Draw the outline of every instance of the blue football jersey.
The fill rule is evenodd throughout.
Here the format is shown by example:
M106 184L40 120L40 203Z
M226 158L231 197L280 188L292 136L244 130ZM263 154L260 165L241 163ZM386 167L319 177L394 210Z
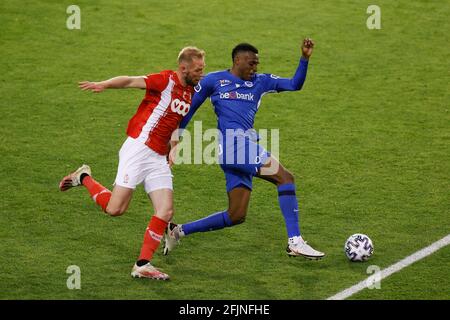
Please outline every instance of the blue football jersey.
M267 93L275 92L300 90L306 77L308 60L300 59L299 65L293 78L281 78L272 74L255 74L251 80L246 81L234 75L228 70L213 72L206 75L195 88L195 93L193 97L190 109L188 113L183 119L180 125L181 129L185 128L195 112L205 99L210 97L213 107L218 119L218 129L224 134L226 134L226 129L241 129L245 131L249 129L253 128L255 116L260 105L262 96Z

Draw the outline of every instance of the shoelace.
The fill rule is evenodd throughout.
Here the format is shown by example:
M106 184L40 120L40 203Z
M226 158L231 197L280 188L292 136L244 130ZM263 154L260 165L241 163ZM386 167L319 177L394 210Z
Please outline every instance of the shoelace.
M307 241L302 240L304 241L302 242L300 242L300 241L295 244L289 244L290 247L291 245L294 246L303 245L307 245Z

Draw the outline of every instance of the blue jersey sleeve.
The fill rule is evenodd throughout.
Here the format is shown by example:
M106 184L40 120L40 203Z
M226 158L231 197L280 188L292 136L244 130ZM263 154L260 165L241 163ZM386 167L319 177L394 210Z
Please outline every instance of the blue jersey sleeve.
M193 116L197 110L203 103L213 92L214 86L214 82L211 76L207 75L201 80L195 88L195 92L192 100L189 112L183 118L180 124L179 128L184 129L188 124L190 120ZM182 132L181 130L180 134L181 136Z
M308 65L308 60L301 58L298 66L293 78L289 79L290 78L281 78L272 74L266 74L265 81L265 92L274 92L289 91L293 91L300 90L302 87L306 78L307 71Z

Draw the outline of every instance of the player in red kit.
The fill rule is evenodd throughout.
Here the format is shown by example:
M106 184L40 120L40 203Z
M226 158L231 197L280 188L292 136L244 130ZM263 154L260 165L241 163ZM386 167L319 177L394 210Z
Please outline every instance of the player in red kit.
M171 171L167 158L170 148L170 141L172 133L178 128L180 122L189 110L192 96L194 92L193 87L197 85L202 76L205 65L204 59L205 55L204 51L194 47L184 47L178 55L178 67L176 71L168 70L145 76L121 76L99 82L84 81L79 83L80 89L98 92L112 88L138 88L146 90L145 95L136 113L129 122L127 130L127 138L119 151L119 163L114 187L112 192L92 178L91 170L88 165L84 165L62 179L59 186L61 191L65 191L73 187L80 186L85 186L94 201L102 208L104 212L112 216L121 216L127 209L136 185L142 184L152 203L155 213L152 217L146 230L139 258L133 267L131 276L167 280L169 276L152 266L150 262L154 253L158 247L168 223L173 217L173 192Z

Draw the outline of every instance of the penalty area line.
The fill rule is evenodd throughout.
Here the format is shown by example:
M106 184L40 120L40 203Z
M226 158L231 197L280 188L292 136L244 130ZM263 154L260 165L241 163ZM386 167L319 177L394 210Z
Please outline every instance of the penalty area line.
M410 265L428 256L442 248L450 244L450 234L443 238L420 250L407 257L396 263L387 268L380 271L380 275L377 280L381 281L382 280ZM355 285L344 290L326 299L328 300L343 300L368 287L368 283L373 279L373 275Z

